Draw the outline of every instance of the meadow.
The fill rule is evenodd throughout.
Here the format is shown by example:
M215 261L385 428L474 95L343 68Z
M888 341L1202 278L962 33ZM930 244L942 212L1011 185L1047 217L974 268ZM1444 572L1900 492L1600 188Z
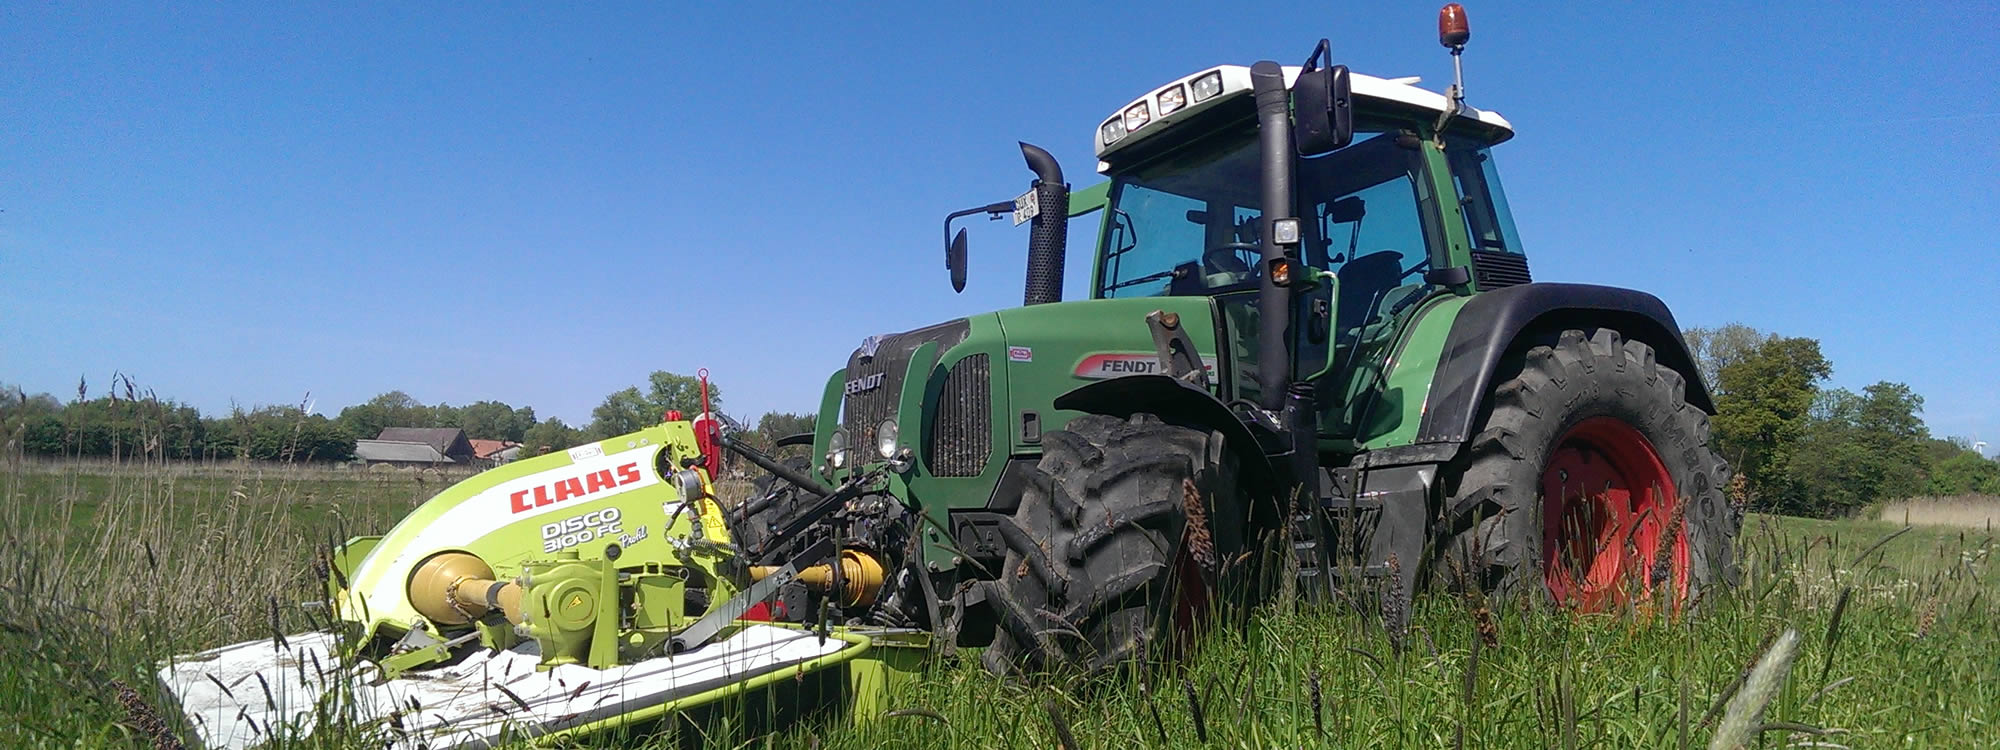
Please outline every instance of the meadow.
M677 724L565 746L927 747L1705 747L1982 747L2000 744L2000 633L1991 528L1863 520L1825 521L1752 514L1740 539L1741 586L1706 598L1685 617L1641 611L1584 617L1515 603L1426 594L1411 603L1407 629L1386 630L1379 612L1281 597L1209 631L1184 659L1111 680L1003 682L983 672L969 652L934 660L922 681L889 697L890 714L858 723L841 716L757 734L723 723ZM442 486L436 478L251 469L195 473L6 468L0 488L0 745L26 747L174 747L176 729L151 678L151 665L173 654L309 628L315 551L347 535L381 532ZM1748 679L1749 667L1769 651L1789 657ZM339 747L350 739L335 735L278 746Z

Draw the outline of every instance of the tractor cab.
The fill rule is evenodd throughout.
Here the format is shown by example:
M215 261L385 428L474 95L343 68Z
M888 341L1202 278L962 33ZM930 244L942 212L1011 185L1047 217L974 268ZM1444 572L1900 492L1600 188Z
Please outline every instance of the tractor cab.
M1310 270L1315 283L1295 285L1286 346L1290 380L1315 380L1328 415L1320 424L1333 435L1354 434L1354 398L1364 394L1369 362L1379 362L1414 311L1427 299L1525 280L1525 261L1488 148L1512 136L1507 120L1416 87L1413 80L1346 74L1353 130L1345 145L1322 154L1287 153L1291 174L1284 215L1297 218L1297 239L1287 253ZM1254 403L1263 401L1259 340L1265 174L1249 67L1223 65L1183 77L1120 109L1097 129L1096 151L1106 183L1091 297L1206 296L1215 299L1227 330L1234 377L1226 378L1230 397ZM1282 68L1287 89L1297 86L1301 68ZM1521 269L1516 275L1496 274L1494 269Z

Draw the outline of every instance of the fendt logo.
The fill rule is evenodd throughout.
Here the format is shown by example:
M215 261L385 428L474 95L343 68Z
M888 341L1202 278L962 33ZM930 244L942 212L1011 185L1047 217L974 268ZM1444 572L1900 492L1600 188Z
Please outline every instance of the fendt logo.
M515 492L509 496L512 513L523 513L535 508L595 495L610 489L639 482L642 478L637 461L616 467L558 481Z
M844 382L844 394L851 396L880 387L884 381L885 373L877 373Z
M1075 377L1090 379L1106 379L1130 375L1156 374L1161 372L1157 354L1120 354L1104 353L1088 356L1079 363L1074 372ZM1216 364L1212 358L1203 357L1203 364L1210 377L1214 377Z

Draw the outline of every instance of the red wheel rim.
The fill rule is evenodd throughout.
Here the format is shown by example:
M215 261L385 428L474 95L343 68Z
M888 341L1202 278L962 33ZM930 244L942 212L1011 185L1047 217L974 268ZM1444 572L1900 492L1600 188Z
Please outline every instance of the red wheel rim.
M1613 610L1636 594L1648 598L1654 589L1652 570L1679 497L1671 476L1650 441L1623 420L1597 416L1575 425L1558 440L1542 475L1544 581L1556 601L1590 612ZM1673 529L1668 563L1673 605L1686 600L1690 563L1685 528Z

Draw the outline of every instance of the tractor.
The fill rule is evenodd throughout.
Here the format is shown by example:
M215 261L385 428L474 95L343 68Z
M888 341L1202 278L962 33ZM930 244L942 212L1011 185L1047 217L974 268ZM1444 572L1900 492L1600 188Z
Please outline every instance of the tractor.
M775 476L773 488L734 513L749 554L777 563L818 542L899 572L866 607L831 603L835 620L923 625L964 646L987 646L982 658L993 671L1113 667L1185 629L1191 614L1256 584L1240 574L1272 539L1287 548L1302 592L1411 591L1430 580L1587 610L1608 610L1642 598L1677 607L1732 577L1731 547L1742 518L1722 492L1731 472L1712 446L1707 421L1715 406L1666 305L1634 289L1533 281L1492 154L1514 131L1503 116L1465 105L1459 81L1442 94L1333 65L1324 39L1300 65L1215 66L1169 81L1114 111L1094 131L1101 183L1072 193L1048 151L1020 145L1035 178L1023 196L947 216L946 265L955 289L965 288L966 233L951 221L980 212L1031 223L1023 306L867 338L825 385L806 460L755 459ZM1087 300L1062 300L1068 220L1101 211ZM1440 40L1457 61L1470 33L1455 3L1440 13ZM794 584L788 611L820 616L819 600Z
M1459 82L1442 94L1346 70L1322 39L1301 65L1213 66L1167 82L1114 111L1092 131L1102 182L1073 193L1049 152L1020 144L1034 179L1025 195L947 215L946 267L955 290L966 286L967 234L952 222L982 213L1030 224L1023 306L866 338L825 382L814 432L777 442L805 456L774 457L707 414L499 466L440 491L386 533L329 545L311 604L325 627L174 657L157 675L205 746L237 748L346 724L395 746L484 747L512 738L572 735L735 706L783 690L794 707L841 694L864 719L933 652L968 646L996 673L1111 670L1162 653L1216 612L1239 612L1274 584L1330 600L1372 591L1407 597L1428 581L1587 610L1687 606L1734 577L1730 551L1742 518L1722 493L1729 470L1709 443L1710 398L1666 305L1643 291L1532 280L1491 152L1513 134L1504 117L1465 105ZM1062 300L1069 219L1100 212L1088 299ZM759 491L738 503L720 496L711 481L726 450L769 472ZM1440 39L1456 58L1470 35L1454 3L1440 17Z

